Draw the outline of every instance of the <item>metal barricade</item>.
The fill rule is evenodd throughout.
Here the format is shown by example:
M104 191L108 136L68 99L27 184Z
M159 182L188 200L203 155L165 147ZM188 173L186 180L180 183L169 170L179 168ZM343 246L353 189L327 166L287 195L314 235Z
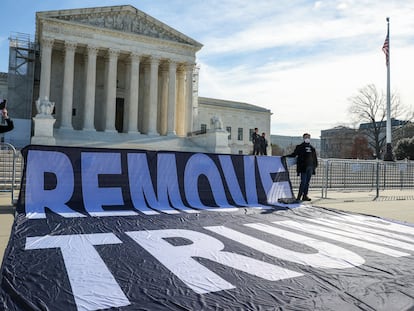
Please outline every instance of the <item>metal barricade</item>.
M311 178L310 188L314 190L320 189L322 193L322 197L326 199L328 189L337 190L346 190L369 191L376 190L378 198L380 190L401 189L414 189L414 161L410 161L406 160L400 161L362 160L338 159L318 159L319 164L315 175ZM296 166L291 166L289 169L291 183L294 189L299 189L300 179L296 173Z
M11 196L11 204L14 204L15 200L15 191L18 190L16 186L17 179L16 173L16 169L21 167L17 166L22 164L19 160L19 154L16 150L14 146L8 143L3 143L3 141L0 145L0 192L9 192Z

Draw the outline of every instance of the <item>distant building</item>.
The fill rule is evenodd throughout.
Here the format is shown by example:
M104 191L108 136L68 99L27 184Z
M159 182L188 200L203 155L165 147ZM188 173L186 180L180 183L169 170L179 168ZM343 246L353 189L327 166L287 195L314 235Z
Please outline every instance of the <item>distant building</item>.
M406 125L408 123L410 123L410 121L402 120L398 120L394 118L391 118L391 126L392 128L399 127ZM374 125L372 122L368 122L370 123L361 123L359 127L359 129L360 131L372 129ZM379 121L375 122L375 125L379 128L381 128L385 133L386 126L386 122L385 120L383 121Z
M321 130L321 145L320 158L352 158L352 150L355 136L359 133L357 130L347 127L343 126L339 126L334 128L326 130Z
M379 137L377 137L381 140L386 138L386 123L388 123L384 120L385 121L381 121L375 122L375 127L380 130L379 131ZM402 128L409 123L410 123L410 121L402 120L391 118L391 125L392 131ZM360 124L359 129L361 133L373 132L374 124L370 122L371 123L364 123ZM371 135L366 135L368 136L368 138L373 136Z
M295 146L303 142L303 137L301 136L291 136L275 135L271 135L271 143L274 144L278 145L282 150L284 155L291 153L294 150ZM318 156L320 156L321 139L317 138L311 137L311 143L315 148Z
M343 126L339 126L334 128L321 131L321 152L320 154L322 158L354 158L367 159L376 157L374 147L373 134L374 126L378 129L379 133L378 137L380 141L385 141L386 131L386 121L379 121L374 124L372 123L361 123L358 129L354 129ZM405 127L410 121L391 119L392 131L401 137L405 137L404 130ZM402 131L395 131L399 129Z
M259 133L265 132L268 140L268 155L270 155L270 130L271 114L270 110L257 106L245 103L204 97L198 97L198 123L194 127L202 133L212 128L211 120L216 116L220 116L224 128L228 133L228 142L232 154L252 154L252 146L251 138L255 127L259 128Z
M373 146L375 145L374 138L374 132L377 131L379 132L378 136L378 140L381 142L380 147L382 146L382 150L380 150L379 158L381 158L384 153L384 149L386 144L386 132L387 120L379 121L374 123L370 122L368 123L364 123L360 124L359 128L359 132L367 137L368 143ZM391 117L391 127L393 142L395 137L404 137L404 130L409 123L412 122L405 120L399 120Z

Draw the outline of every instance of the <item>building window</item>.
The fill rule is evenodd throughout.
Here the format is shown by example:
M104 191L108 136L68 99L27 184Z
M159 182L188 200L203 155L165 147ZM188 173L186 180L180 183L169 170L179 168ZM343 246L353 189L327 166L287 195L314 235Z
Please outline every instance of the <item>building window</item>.
M238 154L241 155L243 154L243 150L238 150Z
M228 140L231 140L231 128L232 127L228 126L227 125L226 130L229 134L228 136Z
M252 141L252 137L254 130L255 129L249 129L249 141Z
M241 141L243 140L243 128L238 128L238 140Z
M206 133L207 131L207 125L205 124L201 124L201 133Z

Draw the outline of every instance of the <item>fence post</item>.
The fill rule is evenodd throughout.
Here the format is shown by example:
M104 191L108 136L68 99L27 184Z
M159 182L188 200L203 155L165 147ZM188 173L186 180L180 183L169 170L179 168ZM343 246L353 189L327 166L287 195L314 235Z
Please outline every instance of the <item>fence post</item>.
M377 158L376 165L376 195L374 199L374 200L378 199L379 195L379 173L380 175L379 168L379 161Z
M323 187L322 188L322 198L327 198L328 179L329 175L329 160L326 160L325 163L325 182ZM324 195L324 191L325 189L325 193Z
M324 198L324 180L322 177L321 190L321 198ZM322 163L326 162L324 160L320 159L319 162L320 166L324 167L322 165Z

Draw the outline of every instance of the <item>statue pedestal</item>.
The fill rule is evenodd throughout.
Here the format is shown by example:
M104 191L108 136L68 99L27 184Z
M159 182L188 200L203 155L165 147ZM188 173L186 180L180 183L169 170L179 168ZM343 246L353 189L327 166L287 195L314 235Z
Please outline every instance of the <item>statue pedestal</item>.
M229 133L227 131L220 129L214 129L216 130L211 130L206 133L206 146L208 151L214 153L220 153L224 154L228 153L229 154L231 153L231 149L228 144L228 137Z
M51 116L47 116L38 114L33 118L34 124L34 135L31 139L31 144L50 145L55 145L56 141L53 135L53 127L56 120Z

